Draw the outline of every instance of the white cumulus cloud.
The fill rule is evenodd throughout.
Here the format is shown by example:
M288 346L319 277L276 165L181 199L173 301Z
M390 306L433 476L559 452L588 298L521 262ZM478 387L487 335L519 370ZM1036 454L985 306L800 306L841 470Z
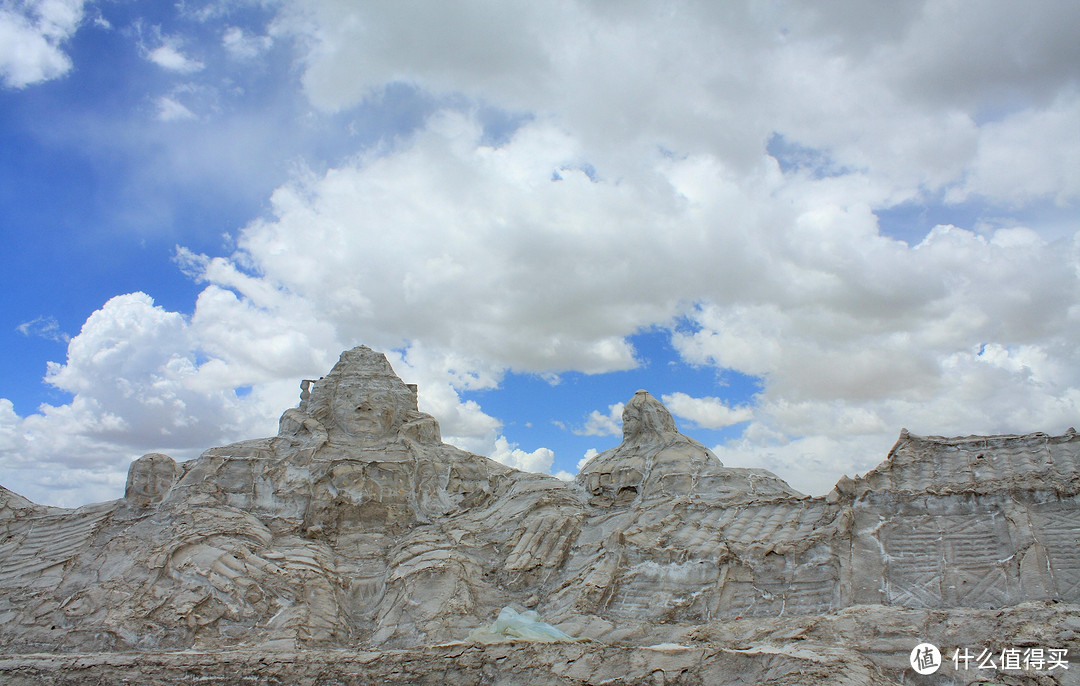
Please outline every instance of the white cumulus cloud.
M202 389L195 384L199 373L191 324L181 315L159 307L143 292L116 296L88 318L79 334L69 341L66 363L49 363L46 382L72 396L70 403L42 406L37 413L21 418L5 412L0 420L6 426L0 433L15 437L14 444L0 451L0 460L6 468L24 475L25 495L70 505L115 496L115 484L121 483L129 460L154 449L180 457L192 457L215 442L238 438L267 425L266 407L260 404L262 393L239 399L231 388Z
M596 410L591 411L584 425L579 429L573 430L576 434L594 436L622 436L622 414L624 407L624 403L620 402L609 405L607 413ZM580 468L582 463L578 463Z
M146 56L148 60L167 70L185 74L197 72L203 69L205 65L200 61L184 54L177 46L168 42L149 51Z
M681 392L662 395L661 400L674 415L691 421L699 427L709 429L717 429L747 421L753 417L753 410L747 406L731 407L720 398L712 397L696 398Z
M419 125L381 137L377 144L316 161L273 192L264 213L240 229L232 254L208 257L179 250L178 262L205 286L187 317L134 294L116 298L92 316L47 378L74 399L25 418L0 405L0 438L43 464L73 464L58 436L68 432L102 465L119 446L181 445L268 422L296 399L289 380L324 373L342 348L361 342L388 352L402 377L420 384L420 406L441 419L445 434L468 449L550 471L547 449L524 452L501 436L501 423L460 392L495 387L508 370L552 375L571 370L592 374L635 369L643 363L628 338L651 327L668 327L682 361L759 377L762 391L746 407L674 393L666 398L675 413L704 427L747 423L740 437L716 448L726 464L772 467L802 490L821 492L843 472L864 471L880 461L902 426L920 434L1060 430L1075 422L1080 403L1080 225L1040 226L1040 207L1071 208L1080 198L1076 128L1080 43L1073 36L1080 5L1007 3L695 3L479 2L460 5L307 0L280 3L264 41L230 24L211 34L236 58L291 40L305 102L338 123L377 103L391 84L407 84L436 111ZM65 20L45 19L47 2L0 22L13 38L38 36L36 57L2 69L8 85L26 85L68 68L58 47L77 25L82 5ZM145 55L169 71L189 74L204 67L177 38ZM593 412L580 430L589 435L619 435L619 403ZM889 213L921 210L956 217L919 219L903 241L886 228ZM177 119L191 111L173 96L160 115ZM514 122L493 132L487 110ZM70 487L38 481L37 494Z
M499 437L496 442L495 450L488 456L499 462L523 471L542 473L550 473L554 458L554 454L550 449L541 447L531 452L523 451L507 441L504 437ZM558 478L565 478L564 473Z
M84 0L25 0L17 3L7 1L0 6L0 77L8 87L19 88L60 77L68 72L73 64L62 48L63 43L73 35L82 21Z

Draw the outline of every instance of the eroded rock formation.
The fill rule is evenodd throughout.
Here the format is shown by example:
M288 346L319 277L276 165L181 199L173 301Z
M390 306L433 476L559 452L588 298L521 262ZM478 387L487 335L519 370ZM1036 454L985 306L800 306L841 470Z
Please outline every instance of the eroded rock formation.
M362 347L347 352L324 379L303 382L300 405L283 413L278 436L214 448L186 464L152 453L132 463L124 499L70 510L39 506L0 488L0 651L9 656L0 673L63 683L65 671L44 657L18 658L22 654L153 653L166 682L185 662L165 651L230 649L237 656L286 651L381 650L372 664L394 665L402 648L443 660L441 645L460 641L490 625L503 607L531 610L557 630L594 643L533 649L546 677L530 683L590 683L613 677L602 670L556 670L557 661L608 651L610 666L624 658L645 671L639 677L670 678L711 681L724 664L756 663L732 671L780 684L801 665L832 665L832 682L891 683L903 678L907 652L934 627L954 641L1000 641L1040 626L1048 647L1075 647L1077 626L1055 633L1050 623L1071 616L1080 598L1080 444L1075 433L945 439L903 434L885 462L862 478L842 480L828 497L804 497L768 471L724 467L711 451L678 431L669 412L647 392L639 390L624 408L622 443L592 459L572 483L515 470L443 443L435 419L417 410L415 389L398 379L383 355ZM975 618L959 632L937 613L949 607ZM486 646L468 653L481 664L501 648ZM120 657L100 663L123 671ZM289 664L317 664L311 656Z

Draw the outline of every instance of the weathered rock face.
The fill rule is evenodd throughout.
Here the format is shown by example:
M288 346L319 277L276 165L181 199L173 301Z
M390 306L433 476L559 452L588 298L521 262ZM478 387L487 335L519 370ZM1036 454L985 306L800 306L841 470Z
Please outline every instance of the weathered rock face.
M886 462L860 480L838 486L852 502L851 552L860 562L851 566L851 603L878 603L911 607L1003 607L1029 600L1080 602L1080 442L1072 429L1063 436L1032 435L943 439L919 437L903 433ZM879 519L882 513L890 515L884 523Z
M0 650L8 654L221 649L270 651L357 648L385 651L464 640L507 606L533 610L564 633L613 645L677 642L706 646L719 660L800 663L813 645L819 662L870 676L855 681L887 683L901 676L907 656L940 608L962 608L976 618L963 635L973 642L1030 630L1080 600L1080 443L1073 430L1058 438L1041 435L940 439L903 434L884 464L858 480L843 479L827 497L803 497L769 471L725 468L710 450L679 432L665 407L641 390L625 406L623 442L589 461L573 483L518 471L443 443L435 419L417 410L415 390L396 377L383 355L362 347L346 352L326 378L303 382L300 406L283 414L278 435L209 450L198 459L179 465L166 455L150 454L132 463L124 499L70 510L42 507L0 487ZM1052 648L1075 646L1077 627L1045 637ZM638 665L672 661L662 650L633 657ZM553 679L548 683L591 683L603 670L579 679ZM1002 624L1000 608L1028 620ZM702 663L680 675L713 674ZM536 653L557 661L569 648Z
M588 493L588 504L593 507L641 506L645 503L674 498L709 501L712 505L731 504L768 497L800 497L785 483L767 471L725 468L715 454L696 441L678 432L672 417L665 407L645 390L639 390L625 406L623 414L623 441L619 446L596 456L585 465L576 480Z

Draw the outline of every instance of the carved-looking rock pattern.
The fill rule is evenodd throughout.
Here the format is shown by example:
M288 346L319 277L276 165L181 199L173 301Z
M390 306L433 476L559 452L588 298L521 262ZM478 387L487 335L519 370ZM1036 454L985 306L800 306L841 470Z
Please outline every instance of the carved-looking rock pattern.
M132 463L124 499L70 510L42 507L0 487L0 645L5 653L357 647L386 650L463 640L508 606L531 610L568 635L610 643L685 640L711 635L726 623L774 621L884 606L912 610L1005 608L1027 602L1080 603L1080 443L1075 434L954 438L918 437L904 432L884 463L859 479L844 478L826 497L804 497L767 470L726 468L709 449L678 431L668 410L644 390L624 406L622 443L590 460L573 482L518 471L443 443L435 419L417 410L416 389L401 382L382 355L361 346L346 352L326 378L302 383L301 403L283 414L278 435L208 450L197 459L179 465L166 455L150 454Z

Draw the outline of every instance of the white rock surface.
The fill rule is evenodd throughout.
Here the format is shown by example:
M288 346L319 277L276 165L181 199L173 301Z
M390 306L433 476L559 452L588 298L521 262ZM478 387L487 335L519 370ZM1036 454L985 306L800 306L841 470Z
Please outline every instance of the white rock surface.
M945 438L902 435L885 462L863 478L842 480L828 497L804 497L768 471L725 468L709 449L679 433L667 409L643 390L625 404L623 443L589 461L573 483L515 470L443 443L435 419L417 411L415 389L401 382L383 356L362 346L347 352L324 379L303 382L300 406L283 413L278 436L214 448L186 464L156 453L132 463L124 499L70 510L38 506L0 487L0 674L11 683L76 683L99 680L242 682L247 669L257 680L316 681L335 674L349 684L384 678L389 683L438 683L900 683L913 678L906 656L921 639L947 646L1065 648L1076 656L1080 586L1080 442L1075 434ZM465 640L485 633L505 606L587 642L479 645ZM1016 683L1066 683L1080 673L1077 665L1068 673L993 674ZM948 664L940 683L970 683L988 672L953 671Z

